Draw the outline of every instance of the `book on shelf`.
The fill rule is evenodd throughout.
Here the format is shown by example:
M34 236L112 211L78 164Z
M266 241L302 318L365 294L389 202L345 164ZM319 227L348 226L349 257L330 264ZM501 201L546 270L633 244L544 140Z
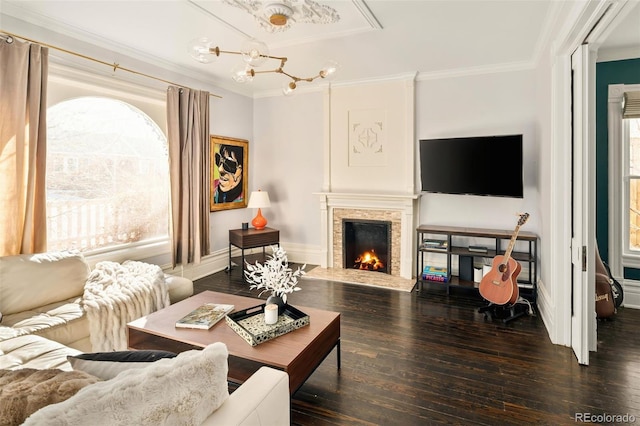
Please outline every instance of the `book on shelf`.
M229 312L233 311L234 305L210 303L207 303L202 305L177 321L174 327L181 328L203 329L208 330L219 321L225 317Z
M429 274L423 274L423 280L432 281L434 281L446 283L448 282L448 276Z
M423 267L423 276L426 275L442 276L447 277L448 273L446 268L430 266L428 265Z
M483 246L474 245L470 245L468 248L468 250L472 252L487 253L488 249L487 247Z
M443 239L424 239L422 242L422 248L425 249L433 249L446 250L448 246L448 241Z

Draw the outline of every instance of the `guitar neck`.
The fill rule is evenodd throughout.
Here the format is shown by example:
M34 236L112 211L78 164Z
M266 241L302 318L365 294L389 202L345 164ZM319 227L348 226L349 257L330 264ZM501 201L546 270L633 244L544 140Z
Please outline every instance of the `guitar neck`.
M521 225L517 225L511 239L506 251L504 255L504 263L508 262L516 242L519 231Z

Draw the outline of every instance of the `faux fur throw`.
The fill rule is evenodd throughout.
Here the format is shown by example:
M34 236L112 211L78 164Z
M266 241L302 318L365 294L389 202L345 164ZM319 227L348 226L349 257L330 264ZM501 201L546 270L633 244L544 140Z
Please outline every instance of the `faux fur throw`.
M93 352L101 352L127 350L126 323L156 311L169 305L168 287L160 267L143 262L127 261L122 264L115 262L105 261L97 264L88 278L85 288L82 303L88 317L90 329L90 337Z
M47 369L43 370L31 369L21 369L17 370L0 370L0 425L21 425L28 416L45 406L62 402L76 394L81 388L99 381L99 379L84 372L78 371L64 371L57 369Z
M226 346L220 342L216 342L201 350L192 350L180 353L177 357L160 359L143 368L128 370L111 379L84 388L73 397L59 404L51 405L40 410L27 419L24 426L87 426L92 425L127 426L193 426L201 424L226 401L229 395L227 380L228 367L227 363L228 353Z

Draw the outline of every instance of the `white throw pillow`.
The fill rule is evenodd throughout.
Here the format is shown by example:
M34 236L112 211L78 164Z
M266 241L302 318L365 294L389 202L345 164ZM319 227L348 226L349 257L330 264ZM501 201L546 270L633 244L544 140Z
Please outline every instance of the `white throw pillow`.
M181 353L177 357L161 359L142 369L133 369L123 373L113 379L88 386L64 402L48 406L36 412L28 418L24 425L65 425L69 426L93 424L116 425L199 425L228 398L227 365L228 351L225 344L218 342L208 346L202 351L194 350Z

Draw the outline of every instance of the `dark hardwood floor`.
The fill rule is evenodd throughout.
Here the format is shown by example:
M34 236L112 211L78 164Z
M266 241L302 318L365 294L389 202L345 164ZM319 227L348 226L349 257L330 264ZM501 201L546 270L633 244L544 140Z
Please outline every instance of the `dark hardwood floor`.
M576 413L588 413L592 416L629 414L640 424L640 311L621 308L614 320L598 323L598 351L591 354L589 367L579 366L570 348L552 345L540 317L525 316L507 324L488 320L476 310L483 302L477 294L465 292L446 295L440 288L408 293L351 284L305 279L301 283L302 290L293 294L288 301L295 306L309 306L341 312L342 369L337 371L335 349L291 399L291 417L293 425L409 425L454 424L502 425L541 424L547 425L576 424ZM241 281L240 268L228 272L220 272L195 281L195 292L207 290L257 297L257 292ZM616 418L597 419L602 424L625 424Z

